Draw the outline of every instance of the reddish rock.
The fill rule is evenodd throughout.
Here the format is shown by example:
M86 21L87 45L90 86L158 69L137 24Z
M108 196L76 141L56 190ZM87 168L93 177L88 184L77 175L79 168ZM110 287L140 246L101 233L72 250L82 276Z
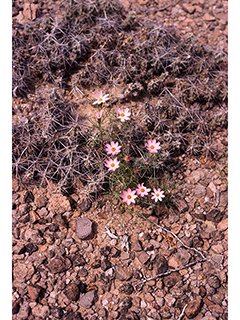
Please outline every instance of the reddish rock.
M80 239L86 239L90 238L93 234L93 225L92 221L85 217L84 217L77 220L77 228L76 233L77 231L77 237Z
M39 286L28 285L27 287L28 293L29 296L32 301L36 301L38 298L42 288Z
M78 285L76 283L72 283L68 285L67 286L63 292L69 300L76 301L79 299L80 291Z
M128 280L132 277L133 273L132 269L129 267L123 267L119 265L117 267L116 265L115 272L116 279L117 279L121 281Z
M69 201L66 196L64 196L60 194L54 194L49 200L48 210L56 214L61 214L68 211L71 211L71 206Z
M145 264L149 259L150 257L145 251L141 251L137 256L137 257L141 264Z
M185 313L188 318L191 319L197 316L197 315L200 311L202 306L202 300L200 297L196 299L189 302L188 305L185 310Z

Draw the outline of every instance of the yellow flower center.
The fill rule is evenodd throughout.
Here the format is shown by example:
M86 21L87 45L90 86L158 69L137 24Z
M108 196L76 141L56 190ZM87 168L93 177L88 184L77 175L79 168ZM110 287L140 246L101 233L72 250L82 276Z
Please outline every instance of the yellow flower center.
M140 191L143 192L146 190L143 188L141 188Z
M127 195L127 199L131 199L133 197L131 195Z
M111 163L111 167L115 167L115 164L113 163Z
M151 144L150 149L154 149L154 146L152 145Z
M101 102L102 100L102 98L100 96L98 100Z
M116 149L117 148L113 147L110 149L114 152Z
M121 113L120 116L123 117L126 115L123 113Z
M159 193L156 193L157 198L159 195Z

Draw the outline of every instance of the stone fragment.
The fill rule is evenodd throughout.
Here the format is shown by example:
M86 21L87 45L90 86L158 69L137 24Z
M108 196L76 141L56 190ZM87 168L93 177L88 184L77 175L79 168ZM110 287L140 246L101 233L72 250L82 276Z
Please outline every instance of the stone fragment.
M62 258L54 258L48 263L48 267L51 273L60 273L65 271L71 267L71 262L67 257L66 259Z
M69 201L66 196L64 196L60 194L53 194L49 200L48 209L48 210L56 214L63 214L64 212L71 211L71 206Z
M19 240L16 245L12 247L12 250L14 254L23 254L26 250L25 246L25 242L21 240Z
M30 285L28 285L27 288L28 294L30 298L32 301L36 301L37 300L42 289L40 286L34 285L36 286Z
M46 319L48 316L50 311L48 306L46 305L37 304L32 310L32 314L36 317L43 319Z
M183 3L182 6L185 11L191 14L194 13L195 9L195 6L192 5L187 3Z
M124 283L126 284L122 284L120 287L120 292L124 293L125 294L130 295L134 290L133 286L129 283Z
M44 238L40 235L39 230L29 229L27 229L24 236L26 241L28 241L32 243L33 244L42 244L44 242Z
M63 292L69 300L76 301L79 299L80 291L78 285L76 283L72 283L68 285L67 286Z
M27 243L25 247L26 251L27 252L29 253L30 256L34 251L35 253L38 249L38 246L32 243L28 243L28 245Z
M19 319L23 320L28 319L30 311L30 307L28 302L24 302L20 308L20 309L18 313L18 317L17 315L18 319Z
M81 306L88 309L89 307L90 309L92 305L96 302L97 298L97 294L95 290L90 290L92 291L88 291L84 296L80 298L79 303Z
M74 313L67 314L62 317L61 320L83 320L83 319L80 313L78 312L72 312Z
M34 197L31 191L27 191L25 194L23 199L24 203L29 203L34 201Z
M88 275L88 271L83 267L80 267L78 274L80 277L86 277Z
M220 195L220 199L219 206L220 206L224 207L228 205L228 191L224 191L226 192L221 192Z
M137 256L137 257L141 264L145 264L149 259L150 257L145 251L141 251Z
M62 318L63 314L63 309L59 307L55 307L51 309L51 315L56 318L58 319Z
M206 232L210 233L216 231L216 227L214 223L211 221L206 220L205 223L207 227L206 230Z
M223 263L223 259L224 259L223 255L219 254L214 254L212 257L212 259L216 264L221 265Z
M12 303L12 314L17 314L19 312L20 306L21 298L18 299Z
M91 208L92 202L90 198L87 198L83 200L79 205L79 209L85 212L86 212Z
M170 307L174 306L174 304L176 300L171 294L166 294L166 296L164 297L166 304Z
M71 260L73 264L73 267L78 266L84 266L86 263L86 261L82 254L81 254L78 252L76 253L71 256Z
M168 265L167 261L164 256L163 256L159 254L157 254L154 261L154 268L156 268L157 275L158 274L163 273L167 271L168 267Z
M204 177L204 174L202 170L199 169L197 170L192 171L188 178L186 179L188 179L188 183L196 184L198 182Z
M186 250L182 248L181 248L177 251L176 255L176 259L177 258L181 265L184 265L188 264L191 258L191 254Z
M116 279L120 280L121 281L128 280L132 277L133 273L132 269L129 267L123 267L119 265L117 267L116 265L115 271L115 275Z
M217 209L213 209L209 211L206 215L206 219L210 221L212 221L218 223L222 220L224 214L225 213Z
M208 21L212 21L216 20L216 18L208 13L209 12L206 12L203 17L204 20Z
M92 221L85 217L84 217L77 220L77 237L80 239L86 239L90 238L93 234L93 225Z
M185 199L184 199L179 196L175 196L175 198L174 198L177 208L180 213L184 213L184 212L188 211L189 207L188 204Z
M188 305L185 310L185 313L188 318L191 319L197 316L197 315L200 311L202 306L202 301L201 297L198 298L189 302Z
M109 270L107 269L111 268L112 264L111 263L108 259L104 258L103 260L102 258L101 265L101 269L104 271Z
M205 196L206 194L206 189L202 184L198 183L196 186L194 195L196 196L194 197L200 198Z
M13 285L16 287L20 286L25 280L29 280L32 276L34 273L34 268L32 265L32 264L24 262L19 262L13 265Z
M121 300L119 302L119 308L126 309L127 309L127 310L131 308L133 303L132 302L132 298L130 297L124 296L126 297L121 298Z
M177 272L174 272L168 275L163 278L164 284L165 286L169 288L173 287L176 283L182 280L182 279L181 275Z
M228 227L228 218L225 219L218 223L217 228L219 231L223 231L227 229Z
M135 252L139 252L142 251L142 246L140 241L138 240L131 243L131 249L135 251Z
M216 289L220 287L220 282L219 278L215 275L213 275L208 278L208 282L209 286L210 286Z
M46 206L47 202L47 198L43 195L39 195L36 199L35 202L38 208L41 208Z

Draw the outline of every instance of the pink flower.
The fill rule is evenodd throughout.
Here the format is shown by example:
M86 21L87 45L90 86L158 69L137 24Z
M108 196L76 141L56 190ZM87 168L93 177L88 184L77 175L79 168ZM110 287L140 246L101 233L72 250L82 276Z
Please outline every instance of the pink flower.
M103 96L102 93L102 89L99 93L94 96L95 99L96 97L97 101L96 101L92 104L99 104L103 103L108 100L109 100L108 96L110 95L108 94Z
M136 192L143 197L144 197L146 194L147 196L149 191L150 193L151 189L145 187L143 182L140 186L140 184L136 185L138 186L138 189L136 189Z
M122 147L118 145L118 142L114 143L115 142L111 141L111 145L107 144L106 145L107 148L105 149L107 152L107 154L111 154L114 155L119 153L121 148Z
M135 190L133 191L132 192L130 188L128 188L127 191L123 191L123 194L121 196L123 200L123 202L126 202L128 206L129 205L132 203L135 203L135 198L138 196L136 195L135 194L136 191Z
M129 162L131 159L132 158L128 155L129 156L125 156L125 161Z
M151 153L157 153L157 150L161 149L160 148L160 143L155 141L157 140L155 139L151 140L150 138L146 144L147 150Z
M154 187L153 190L155 192L151 193L151 194L154 196L150 198L155 200L155 202L159 201L157 200L162 201L162 197L163 198L166 196L162 193L164 193L164 191L162 191L161 192L160 187L157 191Z
M125 110L118 108L117 111L119 113L119 117L118 117L121 121L122 122L126 121L124 120L129 120L129 118L131 114L131 113L127 107Z
M101 111L97 111L96 114L97 119L101 119L103 112L103 108Z
M106 163L105 165L108 169L108 171L115 171L119 166L120 161L117 160L117 156L113 161L110 157L107 161L106 159Z
M137 168L135 171L134 169L134 174L137 175L139 171Z

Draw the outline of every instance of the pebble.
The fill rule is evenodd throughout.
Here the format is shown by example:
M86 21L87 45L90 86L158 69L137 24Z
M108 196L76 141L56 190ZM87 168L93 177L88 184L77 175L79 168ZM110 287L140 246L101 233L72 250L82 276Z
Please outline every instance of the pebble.
M228 227L228 218L225 219L218 223L217 228L219 231L223 231L227 229Z
M80 298L79 303L81 306L88 309L91 308L91 307L97 299L97 294L95 290L90 290L92 291L88 291L84 296Z
M42 319L46 319L48 316L50 311L48 306L46 305L37 304L32 310L32 314L36 317L38 317Z
M93 234L93 225L92 221L85 217L84 217L77 220L77 231L76 229L77 237L80 239L86 239L90 238Z
M23 320L28 319L30 311L30 307L28 302L24 302L20 308L20 309L18 313L18 319L19 319Z
M30 298L32 301L36 301L38 298L42 288L39 286L28 285L27 288L28 294Z
M75 283L70 283L72 284L67 285L64 291L63 292L69 300L73 301L77 301L79 299L80 291L78 285Z
M138 259L141 264L145 264L149 259L150 257L145 251L141 251L137 256Z
M55 194L50 197L48 205L48 210L51 211L56 214L62 214L67 211L71 211L71 206L69 201L67 197L60 194Z
M200 198L205 196L206 194L206 189L202 184L198 183L196 186L194 195L196 196L194 197Z
M186 250L182 248L180 248L176 254L176 258L177 258L181 265L185 265L188 264L191 258L191 254Z
M188 318L191 319L197 316L201 309L202 305L202 300L200 296L198 299L191 300L188 304L185 310L185 313Z
M166 294L166 296L164 297L166 304L170 307L174 306L176 299L170 294Z

